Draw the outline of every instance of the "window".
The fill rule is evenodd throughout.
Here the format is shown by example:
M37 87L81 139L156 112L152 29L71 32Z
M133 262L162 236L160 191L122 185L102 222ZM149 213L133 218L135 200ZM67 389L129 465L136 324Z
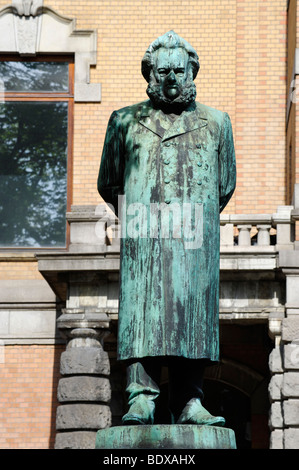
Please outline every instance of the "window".
M67 233L66 212L70 206L70 182L72 155L73 85L73 61L67 57L35 59L3 58L0 62L0 93L3 92L0 102L0 246L4 248L64 248L67 243Z

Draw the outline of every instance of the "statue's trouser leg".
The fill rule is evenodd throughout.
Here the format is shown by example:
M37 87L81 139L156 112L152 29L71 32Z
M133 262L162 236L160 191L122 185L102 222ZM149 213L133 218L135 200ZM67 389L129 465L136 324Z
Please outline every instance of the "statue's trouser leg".
M144 359L139 359L135 362L130 362L127 367L127 386L126 391L128 395L128 403L130 407L128 412L123 416L122 420L124 424L153 424L154 420L154 415L155 405L154 400L160 395L160 390L158 385L160 377L161 369L160 361L156 358L142 358Z
M169 405L172 416L172 421L176 422L185 406L193 398L202 400L204 395L202 390L204 370L205 370L205 361L198 359L188 359L181 357L171 357L168 362L169 380Z

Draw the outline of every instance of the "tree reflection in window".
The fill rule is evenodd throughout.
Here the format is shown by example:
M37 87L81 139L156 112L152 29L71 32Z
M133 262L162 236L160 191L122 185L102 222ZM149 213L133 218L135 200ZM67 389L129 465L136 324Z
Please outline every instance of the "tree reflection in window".
M67 156L68 102L46 102L30 101L16 102L10 101L0 104L0 244L5 247L12 246L16 247L25 246L29 247L66 246L66 231L65 216L67 204Z
M4 89L7 92L67 92L69 80L68 73L68 63L64 62L42 62L8 61L0 61L0 76L3 83Z

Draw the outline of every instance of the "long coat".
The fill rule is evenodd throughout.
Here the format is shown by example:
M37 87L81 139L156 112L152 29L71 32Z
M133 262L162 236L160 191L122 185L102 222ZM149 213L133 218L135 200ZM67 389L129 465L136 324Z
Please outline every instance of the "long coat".
M108 123L98 181L98 190L105 201L117 208L117 195L124 195L126 204L122 211L123 237L121 241L121 255L118 342L118 356L120 360L150 356L181 356L194 359L205 359L213 362L219 360L219 228L219 215L233 194L236 178L235 156L231 124L228 114L195 102L174 120L152 105L150 100L113 112ZM179 211L156 211L157 208L174 208ZM176 224L181 210L181 232ZM182 229L189 226L196 229L188 232Z

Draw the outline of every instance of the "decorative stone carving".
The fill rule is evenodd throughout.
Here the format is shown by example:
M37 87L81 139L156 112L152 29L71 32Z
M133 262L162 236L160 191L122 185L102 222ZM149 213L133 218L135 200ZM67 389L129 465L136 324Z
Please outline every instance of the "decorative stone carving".
M12 6L16 11L19 16L27 16L25 17L31 16L35 17L36 16L43 5L43 0L12 0Z
M22 55L35 55L36 50L38 30L39 23L39 19L40 18L36 17L19 16L15 18L15 25L16 43L18 47L19 53Z
M90 65L96 65L97 35L95 30L76 30L76 20L62 16L49 7L43 6L43 0L13 0L11 4L0 10L0 53L18 54L27 56L39 54L74 54L75 60L75 67L74 100L81 102L101 102L101 85L97 83L90 83Z

